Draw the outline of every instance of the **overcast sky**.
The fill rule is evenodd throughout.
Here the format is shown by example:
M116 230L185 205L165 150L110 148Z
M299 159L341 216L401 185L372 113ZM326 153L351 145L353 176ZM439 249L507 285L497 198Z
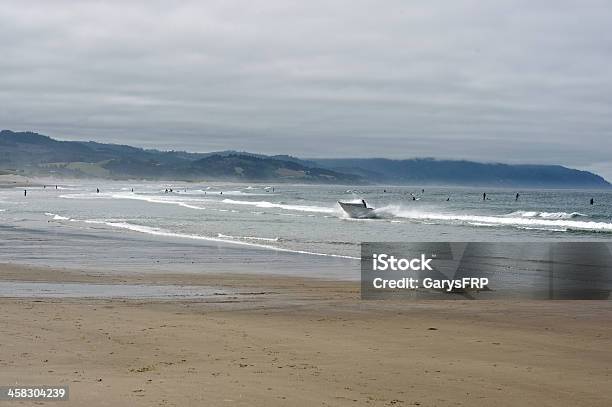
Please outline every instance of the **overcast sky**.
M0 1L0 128L37 131L64 140L93 140L159 148L198 151L233 149L265 153L286 153L303 157L412 157L463 158L484 161L555 163L593 170L612 180L612 7L609 1L472 1L346 0L184 1L180 6L170 1Z

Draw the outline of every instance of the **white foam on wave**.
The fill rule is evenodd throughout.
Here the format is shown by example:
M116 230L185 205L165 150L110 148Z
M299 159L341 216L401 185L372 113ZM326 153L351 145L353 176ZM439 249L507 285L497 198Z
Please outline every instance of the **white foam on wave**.
M263 241L274 242L278 242L279 238L278 237L272 238L261 237L249 236L238 236L226 235L219 233L218 232L218 237L224 239L231 239L248 240Z
M222 191L224 196L264 196L275 195L277 194L265 193L261 193L245 192L237 190L233 190L229 191Z
M248 201L229 199L224 199L220 201L213 199L193 198L185 196L180 197L175 194L168 196L146 195L131 193L87 193L83 194L70 194L60 195L60 198L69 199L122 199L139 200L152 203L167 204L176 205L192 209L204 210L208 208L202 206L198 206L197 203L217 203L219 202L232 205L254 206L259 208L268 209L282 209L292 211L331 214L337 213L339 209L332 207L326 207L307 205L297 205L282 203L278 203L267 201ZM217 209L220 211L228 211L225 209Z
M53 220L70 220L70 218L66 217L51 213L47 212L44 214L53 218Z
M221 190L210 192L210 189L199 189L201 190L193 189L189 189L186 191L182 190L174 191L175 194L179 195L214 196L219 195L226 196L268 196L274 194L268 193L246 192L238 190L231 190L227 191Z
M361 258L350 256L306 251L283 248L264 244L248 242L223 238L173 232L157 228L133 224L126 222L119 222L103 220L84 220L83 222L91 224L101 224L115 228L124 229L136 232L158 236L208 241L241 245L282 252L329 257L352 259L358 260Z
M161 197L155 197L139 195L130 195L116 194L111 196L115 199L128 199L145 201L151 203L166 204L175 205L191 209L201 210L205 210L205 207L195 205L188 202L199 202L202 200L194 201L190 201L186 202L183 200L169 199Z
M309 206L310 205L296 205L281 203L277 203L266 201L244 201L228 199L225 199L221 202L234 205L245 205L268 209L273 208L283 209L293 211L311 212L318 213L325 213L329 214L337 212L333 207Z
M550 212L528 211L516 211L504 216L509 217L517 217L532 218L555 219L572 219L582 217L588 217L588 215L577 212L568 213L566 212Z
M207 208L200 206L193 204L205 201L201 199L185 198L180 198L178 199L173 195L169 197L164 197L131 193L88 193L84 194L72 194L60 195L60 198L69 199L119 199L138 200L153 203L175 205L191 209L204 210Z
M427 221L435 220L460 223L466 223L478 226L479 223L483 224L499 226L507 226L519 228L530 227L545 227L551 230L566 231L570 230L581 231L604 232L612 232L612 223L589 221L581 221L558 218L552 218L538 217L534 215L528 216L517 215L513 216L507 215L500 216L488 215L473 215L451 214L424 212L402 208L401 206L390 205L376 210L383 217L396 217L419 221Z
M109 199L113 198L110 195L102 193L97 193L93 192L95 193L85 193L65 194L59 195L59 198L66 199L81 199L85 200L96 199Z

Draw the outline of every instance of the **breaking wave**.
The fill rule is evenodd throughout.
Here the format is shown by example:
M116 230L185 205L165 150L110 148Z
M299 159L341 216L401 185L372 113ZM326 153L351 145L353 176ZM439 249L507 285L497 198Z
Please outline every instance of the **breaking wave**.
M271 250L283 252L312 255L319 256L352 259L361 259L358 257L314 252L308 251L288 249L264 244L247 242L223 238L172 232L157 228L133 224L126 222L117 222L102 220L84 220L85 223L96 224L101 224L115 228L123 229L152 235L179 238L183 238L216 242L242 245Z
M128 193L117 193L113 194L99 193L89 193L85 194L70 194L60 195L60 198L69 199L123 199L145 201L145 202L163 204L170 204L192 209L203 210L207 208L200 206L194 204L205 201L201 199L187 198L186 197L178 199L173 195L166 197Z
M504 216L509 217L537 218L548 219L571 219L584 217L588 217L588 215L577 212L568 213L566 212L549 212L527 211L516 211Z
M242 201L229 199L225 199L221 202L228 204L237 205L244 205L253 206L261 208L273 208L289 210L296 211L331 214L332 213L336 213L337 210L332 207L311 206L307 205L294 205L282 203L275 203L267 201Z
M553 231L579 231L602 232L612 232L612 223L590 221L572 220L574 219L587 216L579 213L567 213L561 212L557 213L539 212L516 212L511 214L498 216L493 215L451 214L424 212L406 209L399 206L388 206L375 210L380 217L387 218L402 218L415 221L443 221L451 223L464 224L470 224L474 226L506 226L518 228L542 228Z
M278 237L272 238L261 237L247 236L238 236L226 235L219 233L218 232L218 237L224 239L229 239L248 240L263 241L272 242L276 242L280 241Z
M53 220L69 220L70 218L55 214L47 212L44 214L53 218Z

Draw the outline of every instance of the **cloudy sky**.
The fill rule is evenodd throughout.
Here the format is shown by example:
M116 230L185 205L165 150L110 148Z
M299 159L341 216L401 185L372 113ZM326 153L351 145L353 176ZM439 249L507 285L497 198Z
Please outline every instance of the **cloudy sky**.
M554 163L594 170L612 180L612 8L609 1L530 1L288 0L200 1L188 2L152 1L0 1L0 128L37 131L61 139L126 143L146 147L200 151L235 149L266 153L287 153L304 157L376 157L405 158L421 156L511 162Z

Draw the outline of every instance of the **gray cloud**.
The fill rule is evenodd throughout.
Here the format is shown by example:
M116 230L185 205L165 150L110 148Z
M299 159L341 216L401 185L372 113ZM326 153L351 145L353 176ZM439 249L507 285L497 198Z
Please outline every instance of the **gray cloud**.
M32 130L65 139L91 139L169 149L205 150L232 149L311 156L360 156L465 158L486 161L556 163L598 171L611 180L612 92L612 9L607 1L427 1L350 1L182 1L180 6L166 2L29 1L0 3L0 128Z

